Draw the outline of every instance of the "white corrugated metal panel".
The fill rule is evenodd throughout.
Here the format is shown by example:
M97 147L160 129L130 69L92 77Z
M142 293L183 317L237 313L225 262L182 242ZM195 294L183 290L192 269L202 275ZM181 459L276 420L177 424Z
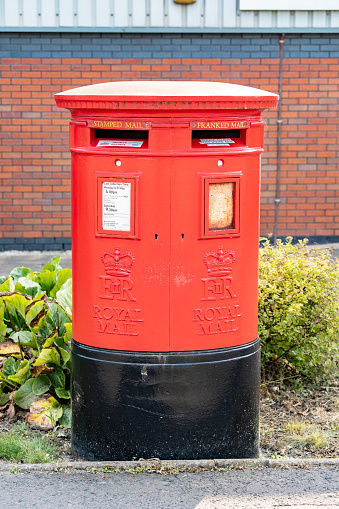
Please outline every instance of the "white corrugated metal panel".
M146 0L133 0L132 3L132 26L137 27L144 27L148 25L147 15L146 4Z
M20 19L19 4L19 0L4 0L4 22L5 26L21 26L22 24L22 19Z
M255 21L255 17L254 12L247 11L249 12L243 12L240 21L240 26L244 28L256 27Z
M129 13L129 1L127 0L114 0L114 26L117 27L126 27L130 26Z
M312 22L313 27L326 27L327 25L327 16L326 11L316 11L314 12L313 13L313 24Z
M284 11L277 11L276 16L276 27L290 27L291 25L290 12Z
M94 6L94 0L80 0L82 1L78 1L77 8L77 22L78 26L85 26L83 27L95 26L95 12L93 8ZM93 6L92 4L93 1Z
M171 0L165 0L165 10L167 6L167 10L168 22L167 26L172 27L181 27L185 26L185 9L188 9L182 5L176 4ZM191 14L188 12L188 17ZM191 4L189 7L192 8ZM166 18L166 11L165 16Z
M28 27L33 26L31 27L35 27L39 25L38 20L38 4L37 0L25 0L22 4L22 8L23 26Z
M150 26L153 27L160 27L164 26L164 2L161 0L150 0Z
M164 29L185 32L195 30L199 31L237 29L252 30L279 31L283 28L287 31L310 30L324 31L339 27L339 0L274 0L198 0L193 4L177 4L172 0L0 0L0 28L18 30L31 28L38 31L50 28L80 31L82 29L95 31L100 29L117 31L127 29L134 31L151 29L157 31Z
M295 13L295 17L294 22L295 26L303 28L307 28L309 25L310 17L309 12L296 11Z
M59 19L60 27L70 27L77 26L77 25L74 14L73 0L59 0Z
M208 0L208 2L205 2L204 23L205 27L220 27L222 21L221 14L222 8L221 10L222 2L219 0Z
M239 17L237 15L236 3L234 0L229 2L226 1L228 0L223 0L223 18L222 16L223 23L223 27L236 27L240 21ZM237 20L238 17L238 22Z
M189 11L187 8L185 9L186 13L186 26L189 27L199 27L203 26L204 6L204 2L197 2L191 5Z
M335 12L333 12L327 17L329 18L328 21L329 27L334 28L335 28L339 27L339 11Z
M96 26L108 27L113 25L113 9L111 9L111 0L102 0L99 2L95 2L95 10L96 22Z
M318 0L274 0L274 2L271 0L240 0L240 10L266 10L270 11L275 10L301 10L309 11L324 10L334 10L338 9L338 0L322 0L321 2Z
M57 15L56 6L56 2L46 2L45 0L41 0L41 26L46 27L54 27L57 21L57 18L56 13Z

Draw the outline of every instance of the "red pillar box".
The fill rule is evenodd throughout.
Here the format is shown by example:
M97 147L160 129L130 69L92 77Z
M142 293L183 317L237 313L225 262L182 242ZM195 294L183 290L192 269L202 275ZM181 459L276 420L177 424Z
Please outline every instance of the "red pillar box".
M182 458L225 458L254 457L258 455L259 385L260 356L257 335L257 306L260 154L263 150L262 109L276 106L278 96L261 90L229 84L199 82L116 82L87 86L56 94L57 105L71 110L70 147L72 158L73 287L74 337L72 355L73 449L76 454L91 459L129 460L136 457Z

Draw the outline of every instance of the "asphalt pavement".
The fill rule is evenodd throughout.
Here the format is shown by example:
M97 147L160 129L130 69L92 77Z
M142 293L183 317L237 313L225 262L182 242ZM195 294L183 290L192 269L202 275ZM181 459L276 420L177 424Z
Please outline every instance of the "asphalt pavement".
M334 508L339 506L339 469L334 467L320 467L307 470L301 468L285 469L271 469L273 468L235 470L222 472L202 472L194 473L186 472L174 475L169 475L150 473L104 473L80 472L0 473L0 508L16 509L30 509L38 503L45 508L61 509L133 509L252 509L281 508L285 509Z

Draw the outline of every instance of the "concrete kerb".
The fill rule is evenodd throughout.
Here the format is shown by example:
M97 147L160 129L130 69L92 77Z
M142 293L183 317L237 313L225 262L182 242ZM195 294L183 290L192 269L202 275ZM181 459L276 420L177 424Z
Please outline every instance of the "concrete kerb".
M295 468L302 468L307 469L315 467L335 467L339 468L339 458L330 458L270 459L261 458L257 459L227 459L205 460L160 460L154 459L150 460L128 461L72 461L38 464L27 464L5 463L0 464L0 473L10 472L15 473L44 472L70 472L81 471L97 473L106 472L130 472L134 473L143 472L166 474L175 474L181 472L198 472L204 470L212 470L216 471L267 468L280 468L284 469Z

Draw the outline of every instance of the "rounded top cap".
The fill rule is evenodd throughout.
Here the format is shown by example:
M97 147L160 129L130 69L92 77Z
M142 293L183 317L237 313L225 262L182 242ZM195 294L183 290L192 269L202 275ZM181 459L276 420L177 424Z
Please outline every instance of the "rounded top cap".
M226 83L214 82L180 81L118 81L85 86L54 94L58 106L73 109L92 109L98 107L100 101L100 109L128 109L137 107L145 109L140 103L147 104L147 109L210 109L212 101L214 108L218 102L218 108L233 109L262 109L270 107L276 107L278 98L276 94L250 87ZM188 102L192 105L184 104Z

